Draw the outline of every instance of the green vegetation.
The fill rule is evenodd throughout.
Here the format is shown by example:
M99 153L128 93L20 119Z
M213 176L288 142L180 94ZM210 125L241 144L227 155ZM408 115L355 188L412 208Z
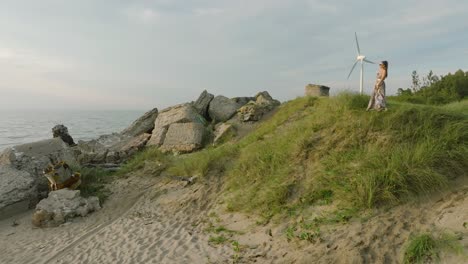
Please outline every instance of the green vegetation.
M228 242L228 237L227 239L224 235L221 235L217 236L212 236L209 238L209 242L215 245L217 245L225 243L227 240Z
M97 196L101 204L106 200L111 193L107 186L107 184L111 182L114 177L113 173L102 169L96 168L86 168L84 167L76 170L81 173L81 184L78 189L80 190L81 194L85 197L93 196Z
M453 74L450 73L445 76L437 76L431 71L421 80L416 71L413 71L412 76L412 87L406 89L398 88L398 96L393 97L394 100L413 103L424 104L439 105L461 100L464 98L468 97L468 72L464 72L459 70Z
M217 226L217 227L211 224L210 224L208 228L204 230L206 231L205 232L220 234L221 233L225 233L229 235L237 234L241 233L240 232L233 230L227 229L226 227L222 226Z
M451 103L441 106L441 108L446 110L464 114L464 115L468 115L468 99L467 99L460 101Z
M117 173L119 175L124 175L137 170L142 169L149 163L154 165L156 162L158 166L158 172L164 169L166 164L169 162L169 157L163 154L160 150L155 147L147 147L142 151L138 153L130 160L121 167Z
M428 233L424 233L419 235L412 237L406 247L404 254L404 263L408 264L417 263L425 263L433 261L438 261L440 257L440 253L445 250L446 251L451 251L458 254L462 254L463 248L458 241L458 237L445 233L440 236L440 238L436 238L432 235Z
M468 167L468 105L466 100L441 106L430 106L397 101L389 101L390 110L386 112L365 112L369 96L342 94L331 98L301 97L283 104L271 118L263 123L254 131L238 141L232 140L219 146L210 147L195 153L173 157L163 154L154 148L147 148L123 166L117 175L123 175L135 170L144 169L158 176L163 169L170 175L208 177L213 176L224 177L224 200L229 210L253 213L261 216L267 221L276 216L298 216L311 206L333 206L334 212L315 220L324 223L344 223L363 209L397 204L413 196L442 190L452 178L467 175ZM106 177L96 175L94 180L101 181ZM97 191L85 184L84 189L89 188L89 193Z
M332 98L322 98L304 97L285 103L273 117L266 121L256 130L237 142L232 142L178 158L168 167L169 174L206 176L211 172L226 177L225 192L228 209L256 213L268 219L276 215L299 214L304 209L312 205L336 204L343 215L337 217L337 222L346 221L360 208L368 208L399 203L411 196L440 190L448 184L449 179L466 175L468 168L468 140L468 118L463 114L468 106L463 102L441 107L390 102L390 110L382 113L364 111L369 97L349 94L343 94ZM348 213L342 208L348 208Z
M367 97L345 94L334 98L319 100L304 107L305 97L286 103L278 113L294 108L294 115L289 115L288 123L278 121L278 115L274 117L246 139L258 138L241 149L238 160L229 174L228 187L235 195L230 201L230 208L236 210L257 211L265 216L278 213L295 205L310 205L324 198L351 202L348 206L369 207L401 201L410 194L425 193L439 189L447 184L447 177L465 174L468 167L467 154L468 120L460 115L446 112L434 107L417 107L410 105L401 105L386 113L367 113L363 111L367 102ZM271 127L272 123L280 123L285 125Z
M184 176L189 175L195 175L203 177L207 176L208 172L212 171L216 171L218 173L222 173L227 166L227 165L231 160L230 158L236 154L238 150L238 146L231 144L226 144L219 147L210 147L195 153L189 154L182 156L178 157L178 159L171 164L167 171L169 174L174 175Z
M311 223L309 224L303 223L299 224L295 223L295 224L288 226L285 232L286 237L288 241L292 241L296 239L306 241L313 243L321 239L321 233L320 229L315 223Z

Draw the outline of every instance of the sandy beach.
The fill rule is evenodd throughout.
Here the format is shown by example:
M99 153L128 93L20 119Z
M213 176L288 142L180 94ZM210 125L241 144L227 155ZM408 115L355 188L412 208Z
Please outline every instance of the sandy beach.
M464 182L455 190L435 198L395 208L377 215L366 221L357 220L345 225L332 225L323 230L320 241L288 241L285 235L287 223L260 225L254 219L238 213L227 213L218 197L221 193L222 181L211 179L210 183L203 181L187 186L185 182L164 177L147 177L135 175L113 182L112 187L113 193L101 210L84 218L77 218L57 228L33 228L30 222L32 211L0 221L0 247L1 263L254 263L400 263L403 245L413 232L436 229L441 230L448 229L462 233L464 246L468 246L467 229L462 226L468 217L468 186ZM213 237L218 237L214 227L223 227L221 231L229 230L228 240L221 243L213 242ZM463 263L463 256L445 255L443 263Z

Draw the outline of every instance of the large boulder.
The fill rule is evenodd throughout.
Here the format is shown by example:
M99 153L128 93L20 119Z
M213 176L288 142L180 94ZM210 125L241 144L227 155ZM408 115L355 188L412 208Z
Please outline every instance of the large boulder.
M154 128L155 122L158 115L158 109L154 108L136 120L128 127L121 132L101 136L96 139L85 141L79 141L77 146L75 149L77 158L80 164L84 165L103 166L111 165L114 167L123 162L127 161L134 154L145 146L149 139Z
M14 201L22 206L16 206L19 211L28 209L24 205L35 205L42 197L46 197L48 190L48 181L43 175L43 170L50 164L54 164L60 161L64 161L72 165L77 165L73 150L59 138L45 140L16 146L4 150L0 155L0 165L1 169L0 174L1 186L5 186L5 188L0 188L0 203L5 206L12 203L7 201Z
M119 164L126 161L134 154L138 151L144 148L152 134L145 133L132 137L117 133L108 135L103 135L96 139L88 141L79 141L77 147L77 158L80 164L84 165L97 164L105 164L110 163L115 164Z
M228 120L233 116L235 115L237 111L242 105L234 100L233 100L221 95L219 95L214 98L210 103L208 111L210 118L216 122L224 122Z
M61 189L61 190L50 192L47 198L42 200L37 204L36 209L32 217L32 222L34 226L41 227L54 227L64 223L71 218L79 216L83 217L94 211L100 210L99 198L95 197L84 198L80 196L80 191L78 190Z
M132 155L141 150L144 148L151 136L152 135L148 133L144 133L127 141L122 142L121 146L119 145L120 152L123 153L128 156Z
M264 115L280 105L280 102L274 99L270 96L268 92L264 91L257 94L255 98L255 101L251 101L242 107L238 110L239 114L239 119L244 122L251 121L259 121Z
M74 146L75 144L74 140L73 139L70 135L68 131L68 128L62 124L58 125L57 125L52 128L53 138L57 138L58 137L60 138L66 143L70 146Z
M255 99L256 103L261 104L266 104L274 106L276 106L280 104L280 102L272 98L270 94L266 91L262 91L264 92L259 92L255 97Z
M254 97L235 97L230 100L232 100L238 104L240 106L242 106L246 104L251 101L255 101L257 99Z
M193 103L193 105L197 112L202 116L207 119L209 119L208 112L208 108L211 101L213 100L214 96L215 95L208 93L205 89L200 95L198 99Z
M182 104L176 106L165 109L161 111L155 121L155 127L153 131L152 135L149 141L148 140L148 145L161 146L165 141L168 130L170 125L178 123L199 123L203 125L206 124L206 120L202 116L198 114L195 108L190 104Z
M122 134L128 136L135 137L145 133L151 133L154 128L155 121L158 115L158 110L159 109L155 108L147 112L142 116L133 122L129 127L122 131Z
M231 138L235 136L236 133L235 130L234 126L231 124L226 123L222 123L220 124L219 124L215 127L213 144L221 144L227 141Z
M0 166L0 219L6 218L12 215L29 209L32 201L37 200L37 187L35 184L35 179L27 172L18 170L9 166Z
M114 134L104 135L92 140L86 141L79 141L76 148L77 154L77 159L79 163L83 165L94 164L101 164L106 163L107 156L111 148L116 145L120 143L124 140L130 138L129 136L124 136L119 133L112 133Z
M182 153L187 153L199 149L203 147L203 143L206 135L206 131L205 127L201 123L177 123L170 125L163 144L160 149L164 152L170 151Z

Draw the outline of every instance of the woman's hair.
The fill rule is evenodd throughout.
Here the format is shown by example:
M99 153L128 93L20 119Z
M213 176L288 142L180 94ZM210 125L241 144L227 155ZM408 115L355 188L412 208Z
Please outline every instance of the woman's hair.
M387 70L388 68L388 62L386 61L381 61L381 65L382 63L384 65Z
M388 77L388 61L381 61L381 63L379 63L385 66L386 74Z

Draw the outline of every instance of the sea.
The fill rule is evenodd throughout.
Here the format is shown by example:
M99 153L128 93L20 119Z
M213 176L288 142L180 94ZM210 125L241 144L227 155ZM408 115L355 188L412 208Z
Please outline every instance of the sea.
M62 124L68 127L69 134L72 136L75 142L79 140L88 140L96 138L102 135L121 131L130 125L135 120L146 112L144 111L124 111L118 110L114 111L110 110L93 111L87 110L83 111L77 110L0 110L0 151L12 146L20 144L34 142L40 140L52 138L52 128L58 124Z

